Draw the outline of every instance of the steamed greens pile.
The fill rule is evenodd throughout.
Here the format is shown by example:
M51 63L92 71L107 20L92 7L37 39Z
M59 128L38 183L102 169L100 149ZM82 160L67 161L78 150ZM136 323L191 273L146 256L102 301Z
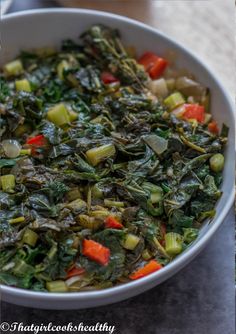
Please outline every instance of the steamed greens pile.
M7 285L39 291L75 291L104 288L129 281L132 273L154 260L161 266L166 265L196 239L200 227L205 219L214 217L215 205L221 194L219 187L222 180L223 158L222 152L227 139L227 129L224 125L220 135L209 131L210 113L204 122L183 119L169 109L169 101L153 92L149 75L122 44L117 31L97 24L81 35L81 45L67 39L62 43L61 50L57 52L50 48L21 53L18 59L6 65L0 76L0 136L1 140L0 153L0 237L0 282ZM185 77L183 89L178 91L189 104L194 98L200 105L205 97L209 98L209 91L196 82ZM107 258L98 260L84 251L83 240L92 240L101 246ZM175 77L171 78L170 74L165 79L168 84L168 95L176 94ZM185 87L189 80L191 87Z

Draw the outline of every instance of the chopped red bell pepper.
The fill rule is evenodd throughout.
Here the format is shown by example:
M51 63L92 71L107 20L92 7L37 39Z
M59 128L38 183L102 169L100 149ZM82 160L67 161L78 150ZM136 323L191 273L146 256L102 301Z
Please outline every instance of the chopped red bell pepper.
M130 279L135 280L141 278L150 274L162 268L162 265L160 264L155 260L150 260L144 267L140 268L133 273L129 276Z
M47 146L48 142L44 135L41 134L34 137L28 138L26 142L26 144L31 146L31 154L33 155L37 155L37 149L42 148L46 146Z
M84 239L83 244L82 254L92 260L104 266L108 264L110 257L110 249L93 240L90 240Z
M205 117L205 108L202 106L198 104L185 104L185 111L183 114L183 118L188 119L194 119L201 123L204 121Z
M168 62L166 59L162 58L151 52L146 52L139 58L138 63L142 64L143 65L145 69L149 74L152 79L155 79L161 76L166 68L168 64Z
M218 134L219 133L219 129L218 125L216 121L211 121L208 125L208 129L211 133L216 134Z
M39 134L41 135L38 135L34 137L33 137L27 139L26 144L36 146L38 147L47 145L47 139L43 136L45 135Z
M105 226L106 228L121 229L124 227L115 217L109 216L105 219Z
M67 279L71 277L77 276L83 274L85 271L85 269L76 267L75 266L73 267L69 270L67 271L67 275L66 277Z
M112 73L105 71L101 73L101 80L102 80L104 84L109 84L117 82L119 82L119 79L115 77Z

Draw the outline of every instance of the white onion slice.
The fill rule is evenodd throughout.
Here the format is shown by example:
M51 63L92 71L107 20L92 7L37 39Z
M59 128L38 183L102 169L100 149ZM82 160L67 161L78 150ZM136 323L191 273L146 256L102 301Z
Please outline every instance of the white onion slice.
M21 146L17 140L10 139L8 140L3 140L2 145L5 155L10 158L15 158L19 156L20 155L21 147Z
M181 118L185 112L186 110L185 111L185 106L184 104L180 106L171 111L171 113L175 115L177 118Z
M158 96L165 98L168 94L168 90L167 86L166 81L164 78L160 78L160 79L155 80L150 83L149 85L149 89L150 89L152 93Z
M68 287L79 281L83 280L83 275L77 275L79 276L74 276L66 280L65 283Z
M181 76L183 77L179 77L176 81L176 89L185 95L200 96L204 93L205 88L204 88L197 82L185 76Z
M161 154L167 149L168 145L168 140L165 139L154 134L151 134L143 137L144 140L155 153L159 155L160 154Z

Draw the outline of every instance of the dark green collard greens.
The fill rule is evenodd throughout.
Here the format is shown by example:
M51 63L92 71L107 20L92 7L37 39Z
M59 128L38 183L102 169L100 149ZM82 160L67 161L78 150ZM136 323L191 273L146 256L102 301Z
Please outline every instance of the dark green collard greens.
M212 172L209 166L209 159L213 154L222 152L227 136L226 128L220 137L209 133L206 125L199 124L195 127L167 112L161 102L151 98L146 86L147 75L134 59L129 57L121 43L118 32L102 26L94 26L81 36L81 46L69 40L62 43L61 51L45 56L24 52L20 55L25 71L19 78L27 78L31 85L32 92L15 92L14 79L1 73L0 112L0 129L1 140L15 138L23 145L28 137L42 133L47 140L47 145L37 149L37 154L30 156L20 156L13 159L7 158L2 149L0 160L1 175L14 174L16 178L14 193L0 192L0 230L1 236L0 271L0 283L38 291L46 291L45 282L66 279L68 268L75 264L85 269L85 273L71 290L97 289L128 281L129 274L144 262L143 254L144 250L165 266L172 258L159 247L163 240L163 226L169 231L180 233L183 239L183 249L196 238L203 221L214 216L214 207L220 195L221 173ZM105 229L103 222L94 230L83 227L78 219L78 214L86 214L105 209L122 220L124 230ZM111 252L110 263L106 266L101 266L82 255L82 240L89 237L109 248ZM68 127L58 127L47 119L46 115L51 106L61 102L68 104L77 117ZM85 154L89 149L108 144L114 144L117 153L95 166L91 165ZM141 238L138 245L133 251L123 248L126 233L131 233ZM100 79L103 70L112 72L120 80L120 84L106 85ZM28 228L38 235L37 243L33 246L24 242L23 235ZM63 71L63 81L57 76L57 66L64 59L71 66ZM115 205L107 207L103 199L124 202L121 209ZM192 149L188 142L200 146L205 153ZM19 217L25 217L23 222L11 224L10 220ZM75 206L68 204L79 198L83 201ZM18 130L23 123L25 127L21 135ZM71 194L73 189L76 193L75 199ZM161 142L162 150L158 150Z

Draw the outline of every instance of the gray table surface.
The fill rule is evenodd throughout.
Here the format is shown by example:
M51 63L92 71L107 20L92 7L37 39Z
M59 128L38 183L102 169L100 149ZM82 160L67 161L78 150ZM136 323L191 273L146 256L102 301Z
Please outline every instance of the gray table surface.
M1 322L22 322L26 325L35 324L46 324L51 322L55 325L62 325L72 322L77 326L81 321L85 324L94 324L98 322L107 322L111 325L115 325L116 329L115 333L122 334L136 334L137 332L151 334L235 334L234 287L234 224L235 218L233 208L209 244L194 261L169 280L157 287L132 299L111 305L92 309L72 311L46 311L20 307L1 302ZM55 6L54 1L42 0L15 0L9 11L15 11L24 9Z

